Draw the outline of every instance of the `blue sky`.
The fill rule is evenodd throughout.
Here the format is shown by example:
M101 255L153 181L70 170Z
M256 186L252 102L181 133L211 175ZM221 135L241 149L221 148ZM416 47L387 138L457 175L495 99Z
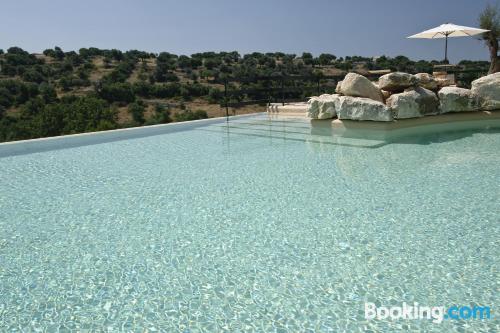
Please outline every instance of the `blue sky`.
M189 54L205 51L229 51L236 50L241 53L278 51L300 54L305 50L314 54L332 53L338 56L353 55L371 56L386 55L393 56L402 54L414 59L444 59L444 40L407 40L407 36L447 22L463 25L478 26L478 15L490 1L484 0L318 0L253 0L249 1L229 0L135 0L87 0L83 1L65 0L38 1L17 0L4 2L0 11L0 49L16 45L33 52L39 52L56 45L66 50L77 50L81 47L117 48L122 50L137 49L154 52L165 51L178 54ZM488 59L488 52L480 41L470 38L454 38L449 41L449 58L453 63L463 59Z

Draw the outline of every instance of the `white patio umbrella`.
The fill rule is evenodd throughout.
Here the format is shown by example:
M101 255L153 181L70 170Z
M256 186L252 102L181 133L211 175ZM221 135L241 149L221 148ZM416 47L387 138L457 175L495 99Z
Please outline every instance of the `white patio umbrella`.
M448 37L454 37L473 36L479 34L490 31L482 29L470 27L456 25L451 23L447 23L439 26L416 34L406 38L421 38L428 39L441 38L445 38L445 61L447 61L447 51Z

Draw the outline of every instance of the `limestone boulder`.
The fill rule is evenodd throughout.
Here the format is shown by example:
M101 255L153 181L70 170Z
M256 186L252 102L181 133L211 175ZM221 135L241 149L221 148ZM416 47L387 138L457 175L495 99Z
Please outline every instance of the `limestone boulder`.
M417 84L422 87L431 90L436 90L438 89L438 85L434 77L431 75L427 73L416 73L415 76L417 80Z
M312 119L316 119L318 118L319 110L319 97L315 96L311 97L310 97L307 103L307 109L306 113L307 117L311 118Z
M481 108L485 110L500 110L500 71L483 77L472 82L472 93L476 94L481 100Z
M417 78L413 75L407 73L399 72L395 72L384 75L379 78L378 85L380 89L395 93L404 91L404 89L415 86L418 82Z
M414 118L438 114L439 108L439 102L435 93L427 89L420 87L406 89L403 93L391 95L386 101L387 105L391 110L393 112L394 118L399 119Z
M343 81L339 81L336 86L335 92L338 94L342 94L341 88L342 84Z
M383 102L383 97L381 92L379 88L374 85L370 80L363 76L355 73L348 73L343 80L340 88L343 95L355 97L360 97L369 98L376 101Z
M342 96L338 98L336 105L337 115L338 119L345 119L367 121L393 121L393 116L391 110L382 103L368 98L363 98L347 96Z
M479 96L472 92L471 90L462 88L454 87L444 87L439 90L438 94L440 102L440 112L443 113L454 112L471 111L475 111L479 110L481 106Z
M340 96L336 94L328 95L330 94L324 94L317 97L311 97L309 101L308 100L307 116L312 119L328 119L333 118L337 115L336 108L336 102Z

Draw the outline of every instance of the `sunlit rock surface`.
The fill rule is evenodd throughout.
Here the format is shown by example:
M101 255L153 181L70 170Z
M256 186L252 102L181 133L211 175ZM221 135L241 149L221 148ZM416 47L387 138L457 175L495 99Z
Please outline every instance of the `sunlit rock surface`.
M453 112L472 111L476 111L480 109L480 101L479 96L472 92L471 90L462 88L454 87L443 87L438 94L440 102L440 112L443 113Z
M411 74L400 72L395 72L384 75L379 78L378 85L380 89L392 92L401 92L405 89L416 85L418 82L417 78Z
M341 96L338 101L337 108L337 115L339 119L363 120L378 121L392 121L393 119L392 113L390 109L386 107L383 103L366 98L359 98L347 96Z
M403 93L395 94L388 98L387 102L387 106L390 107L393 112L396 119L412 118L421 117L428 115L433 115L438 113L439 102L436 94L429 90L421 87L413 88L406 89Z
M361 97L369 98L376 101L383 102L383 97L381 92L379 88L364 76L354 73L348 73L342 82L341 87L341 93L346 96Z
M472 82L472 92L476 94L481 98L482 102L481 109L488 110L493 110L500 109L500 72L485 76Z

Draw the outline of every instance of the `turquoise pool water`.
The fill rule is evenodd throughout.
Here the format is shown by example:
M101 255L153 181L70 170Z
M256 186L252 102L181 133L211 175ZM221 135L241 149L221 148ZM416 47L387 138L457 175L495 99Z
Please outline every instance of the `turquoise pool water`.
M481 125L474 130L381 139L336 137L301 120L286 121L256 116L169 134L0 158L0 331L54 331L289 332L385 332L396 331L431 332L497 332L500 328L498 319L500 276L500 124ZM364 302L387 306L416 302L428 306L483 305L492 307L491 320L445 320L440 325L427 320L364 320Z

